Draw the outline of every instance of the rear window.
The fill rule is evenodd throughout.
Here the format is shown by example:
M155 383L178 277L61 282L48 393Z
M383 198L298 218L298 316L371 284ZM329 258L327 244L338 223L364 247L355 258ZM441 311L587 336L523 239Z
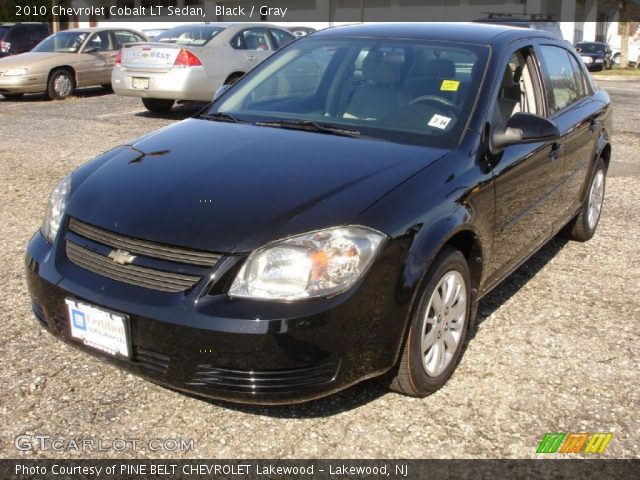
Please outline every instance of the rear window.
M171 29L164 32L155 37L153 41L189 46L202 46L209 42L216 34L220 32L224 28L204 25L190 26L182 26Z

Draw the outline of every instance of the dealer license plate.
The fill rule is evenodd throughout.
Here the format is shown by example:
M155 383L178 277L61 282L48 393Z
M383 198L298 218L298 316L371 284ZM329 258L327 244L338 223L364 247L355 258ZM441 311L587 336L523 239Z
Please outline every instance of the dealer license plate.
M128 332L128 316L111 312L73 300L65 299L68 308L71 336L82 341L86 345L115 356L130 357L130 350Z
M149 87L149 78L141 78L135 77L133 78L132 79L132 84L133 88L138 89L148 89Z

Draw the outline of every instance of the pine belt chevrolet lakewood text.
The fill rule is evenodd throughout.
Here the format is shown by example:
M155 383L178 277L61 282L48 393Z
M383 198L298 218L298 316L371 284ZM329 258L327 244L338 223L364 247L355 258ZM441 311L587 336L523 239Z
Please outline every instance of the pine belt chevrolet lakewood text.
M607 94L595 86L574 49L545 32L489 25L381 24L332 28L292 42L217 96L213 103L191 118L116 148L83 165L55 187L41 228L30 241L26 258L29 288L36 317L54 335L163 385L206 396L250 403L297 402L323 396L370 377L386 375L393 390L422 397L441 387L454 372L479 300L559 231L581 242L593 237L602 209L610 146L611 103Z

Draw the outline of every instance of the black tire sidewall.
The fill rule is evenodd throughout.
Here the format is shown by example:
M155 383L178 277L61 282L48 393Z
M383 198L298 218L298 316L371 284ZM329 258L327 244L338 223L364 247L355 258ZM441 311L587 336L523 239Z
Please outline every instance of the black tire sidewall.
M473 299L472 294L469 270L464 256L457 250L448 248L438 255L424 281L420 294L417 306L414 310L407 340L409 349L409 367L414 388L418 393L425 394L435 391L444 385L452 375L456 368L463 350L469 326ZM457 270L462 276L465 283L467 295L467 303L466 320L461 334L461 338L453 359L442 373L436 377L429 377L423 367L421 347L422 326L424 315L433 291L444 274L452 270Z
M73 92L75 88L75 82L71 73L67 70L62 69L60 70L56 70L50 75L48 83L48 89L47 91L49 98L56 100L61 100L69 97ZM55 90L54 85L55 79L62 75L66 76L70 80L71 84L71 88L69 94L65 96L60 96Z

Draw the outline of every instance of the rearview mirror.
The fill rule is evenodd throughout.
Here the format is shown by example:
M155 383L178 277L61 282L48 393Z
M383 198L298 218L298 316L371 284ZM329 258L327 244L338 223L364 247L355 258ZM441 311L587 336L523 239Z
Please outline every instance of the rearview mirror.
M551 141L560 138L560 133L558 128L555 123L544 117L529 113L516 113L508 120L505 131L497 131L493 132L491 140L492 148L497 151L511 145L520 144L526 144Z
M214 101L218 98L224 93L228 90L231 85L229 84L227 84L220 87L215 91L213 99Z

